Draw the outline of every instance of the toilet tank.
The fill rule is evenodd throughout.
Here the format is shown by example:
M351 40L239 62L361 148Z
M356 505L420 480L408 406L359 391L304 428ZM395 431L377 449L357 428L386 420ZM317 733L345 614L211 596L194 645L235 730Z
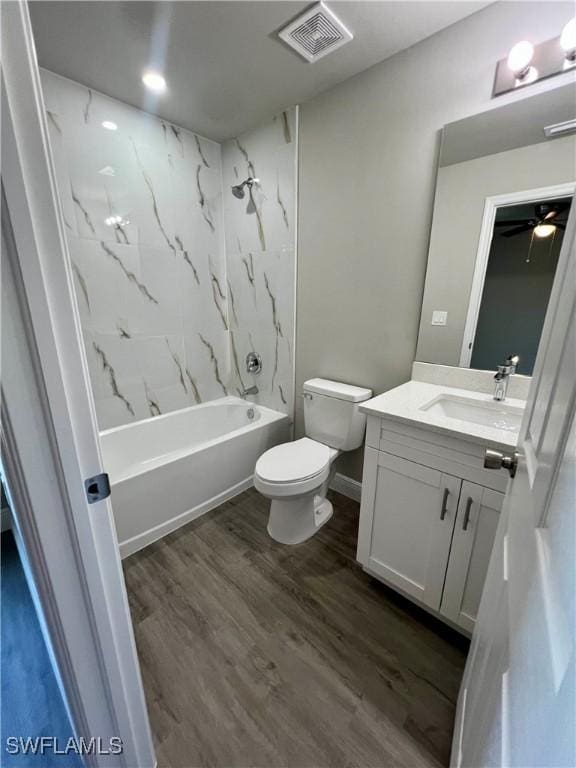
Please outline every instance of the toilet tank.
M361 447L364 437L367 416L359 411L359 405L372 397L372 390L324 379L314 378L303 383L305 432L308 437L338 450L347 451Z

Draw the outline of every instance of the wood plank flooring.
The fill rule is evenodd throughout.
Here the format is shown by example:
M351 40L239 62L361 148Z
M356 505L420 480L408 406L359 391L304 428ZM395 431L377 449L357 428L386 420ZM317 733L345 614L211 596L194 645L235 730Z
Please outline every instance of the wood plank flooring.
M465 662L467 641L366 575L355 562L359 505L333 492L334 517L313 539L293 548L272 542L266 531L269 503L252 489L126 560L124 568L146 694L160 768L273 768L350 768L357 767L392 768L448 765L456 696Z

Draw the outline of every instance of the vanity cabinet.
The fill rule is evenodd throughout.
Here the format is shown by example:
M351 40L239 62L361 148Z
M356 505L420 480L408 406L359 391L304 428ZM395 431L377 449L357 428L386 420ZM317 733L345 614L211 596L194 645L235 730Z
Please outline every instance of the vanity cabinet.
M473 629L497 527L507 479L505 473L488 471L483 468L483 447L416 428L369 416L365 457L357 558L366 571L429 609L440 617L468 632Z
M504 495L491 489L464 481L461 486L458 510L455 521L440 609L441 614L470 632L473 630L479 605L488 565L494 542Z
M456 478L433 469L368 447L366 451L363 490L363 510L359 540L358 559L375 573L428 606L437 609L440 605L458 500L460 482ZM371 508L375 514L367 513Z

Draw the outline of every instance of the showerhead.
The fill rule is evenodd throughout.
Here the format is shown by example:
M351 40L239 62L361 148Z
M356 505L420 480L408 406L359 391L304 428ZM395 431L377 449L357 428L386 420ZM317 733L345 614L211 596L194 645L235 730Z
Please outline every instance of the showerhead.
M254 183L258 183L258 179L250 177L241 183L242 184L232 186L232 192L235 197L239 199L243 199L245 195L244 187L248 186L250 190Z

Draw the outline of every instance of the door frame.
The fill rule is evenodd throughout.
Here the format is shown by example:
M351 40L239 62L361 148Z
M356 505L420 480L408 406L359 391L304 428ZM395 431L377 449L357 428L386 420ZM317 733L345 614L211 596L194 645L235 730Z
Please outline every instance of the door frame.
M530 203L570 195L574 197L576 190L576 182L569 182L561 184L486 197L484 208L474 272L470 294L469 303L458 366L469 368L472 355L486 273L493 236L493 232L496 213L498 208L520 203Z
M5 243L3 275L6 279L3 332L2 425L3 460L11 497L13 514L41 610L41 617L76 737L121 737L124 749L121 755L95 754L84 756L86 765L150 768L156 764L110 500L88 503L83 480L103 472L95 411L73 288L73 278L52 159L31 24L25 0L1 5L2 85L2 232Z
M459 694L454 730L451 766L485 765L488 747L494 748L490 754L490 764L506 767L514 763L512 734L516 734L516 745L526 737L526 728L520 711L520 726L512 722L514 713L513 684L520 679L530 686L524 699L545 715L539 696L546 683L557 695L567 678L573 682L563 690L574 700L574 611L558 593L559 573L571 575L556 558L560 541L567 541L565 561L572 564L574 546L569 525L561 536L550 537L550 504L563 470L573 474L573 459L565 454L576 411L575 345L576 313L576 207L572 205L547 310L518 441L518 470L515 478L509 480L471 645ZM527 666L517 667L530 646L526 642L510 649L510 641L524 625L530 633L543 628ZM493 728L488 741L486 724L479 723L478 711L479 701L483 707L500 688L502 705L493 707ZM568 728L569 737L553 741L554 748L562 746L563 756L559 764L572 766L576 745L572 729ZM562 509L571 514L574 504L564 488L556 501L555 514ZM540 599L538 614L527 624L520 615L523 605L533 605L536 597ZM530 679L530 669L538 669L538 680ZM568 712L566 722L572 724L573 712ZM570 594L571 583L563 594Z

